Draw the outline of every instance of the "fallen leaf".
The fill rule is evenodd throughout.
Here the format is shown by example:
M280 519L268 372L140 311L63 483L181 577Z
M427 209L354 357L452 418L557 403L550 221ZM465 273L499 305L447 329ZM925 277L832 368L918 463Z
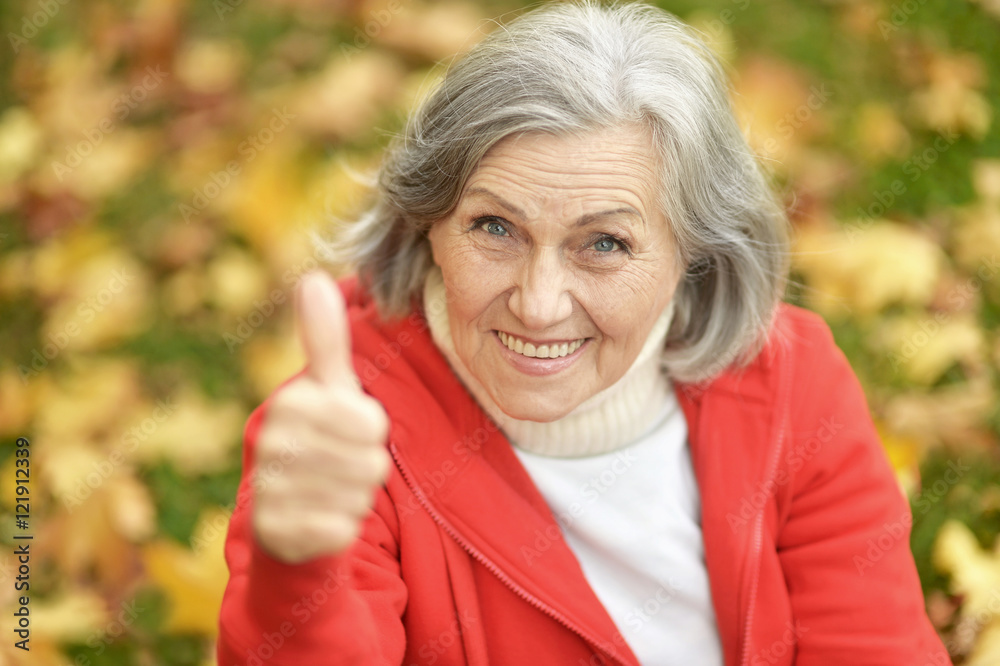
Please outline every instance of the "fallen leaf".
M994 614L992 621L979 633L974 649L965 662L963 666L996 666L1000 661L1000 622Z
M129 541L138 543L152 536L156 530L156 511L149 488L131 474L118 474L107 483L107 503L112 523L117 533Z
M122 416L141 404L140 397L142 393L138 370L132 359L107 357L103 358L85 358L74 356L67 362L65 372L59 374L40 396L45 408L40 411L35 425L39 437L50 440L54 450L58 451L65 440L78 439L99 442L107 439L108 433L113 432Z
M19 178L34 165L42 146L43 134L38 122L30 111L22 107L10 107L0 117L0 184L9 183Z
M985 341L977 318L971 315L951 315L947 313L924 313L894 319L884 325L886 342L889 349L893 369L899 370L913 383L928 386L933 384L954 364L960 362L975 364L982 362L984 355Z
M184 387L170 401L171 411L162 421L155 424L135 453L136 459L150 463L163 460L173 463L182 474L189 475L219 471L231 462L230 453L241 440L242 426L247 415L243 406L234 401L210 401L197 390L191 387Z
M828 131L823 109L833 96L833 92L827 85L811 83L805 73L787 62L760 56L754 56L747 59L736 75L734 82L735 91L734 102L738 118L754 150L768 160L777 171L794 173L804 144L810 139Z
M96 132L75 144L65 155L54 155L49 161L50 168L43 169L33 182L41 190L49 192L64 188L86 202L99 200L125 188L143 172L160 150L160 136L154 132L122 127L107 133Z
M396 13L388 12L388 17L380 20L376 13L378 9L376 5L359 17L363 36L368 36L380 44L411 53L433 62L466 52L485 36L491 26L482 10L474 4L466 2L453 2L427 3L412 0L398 5L402 8ZM352 46L357 47L365 41L356 39Z
M973 183L975 191L983 202L996 205L1000 203L1000 159L980 159L973 162Z
M997 394L990 382L977 376L968 382L931 391L918 389L900 392L887 399L881 410L882 416L887 428L897 434L919 440L926 449L944 444L956 450L987 450L994 445L994 438L984 431L984 425L997 404Z
M991 14L996 18L1000 19L1000 0L969 0L971 2L980 4L985 11Z
M311 212L307 207L305 178L299 177L298 149L292 139L285 140L279 133L272 143L262 147L241 169L240 175L210 205L224 216L227 227L247 240L260 255L267 253L270 246L278 242L300 223L302 217Z
M231 90L236 87L246 65L247 55L241 43L235 40L194 39L186 42L177 55L174 71L179 82L195 93L204 94L215 94Z
M848 313L863 318L876 314L890 304L899 303L923 306L931 301L945 258L940 248L922 234L902 225L881 221L871 223L858 221L838 230L801 228L793 250L793 264L808 280L806 295L811 305L827 316L841 318Z
M972 657L974 662L983 666L997 662L989 660L998 654L996 650L1000 648L994 628L998 626L998 616L994 609L995 600L1000 594L1000 550L995 549L991 552L983 550L967 526L955 520L949 520L942 527L937 536L933 550L933 562L937 569L950 576L950 587L953 593L962 597L963 602L959 612L961 619L957 633L967 632L979 638Z
M876 163L888 159L900 159L909 153L911 142L909 133L889 104L869 102L864 104L859 108L854 130L860 152L868 160Z
M242 356L244 372L252 386L255 396L262 400L271 394L278 386L303 368L305 364L305 357L293 326L291 312L284 314L283 326L278 327L276 335L260 335L247 342L244 347Z
M899 483L904 494L910 496L917 492L919 483L919 466L926 450L922 442L911 437L899 435L890 431L883 423L877 422L876 425L882 445L896 474Z
M977 139L983 139L990 125L992 118L992 108L987 100L976 88L982 86L985 80L984 69L978 57L972 54L954 54L932 53L927 68L929 82L927 86L913 93L911 103L916 116L925 126L943 133L954 133L963 132Z
M146 269L137 259L120 247L113 247L105 252L87 258L76 265L72 282L63 285L65 291L51 309L42 330L43 336L57 346L71 350L89 350L107 347L142 331L149 325L151 313L150 291L151 279Z
M957 217L958 223L954 233L954 255L958 262L977 276L982 268L984 273L979 277L989 280L995 279L998 267L997 258L1000 253L1000 206L989 202L972 204L959 211Z
M215 305L225 313L234 317L246 317L267 293L267 278L259 262L247 252L231 247L226 247L208 265L205 272L207 293Z
M0 371L0 435L7 436L16 436L24 434L37 409L36 390L30 387L28 382L23 379L21 374L16 368L6 368Z
M330 60L325 68L287 93L286 101L298 127L309 133L351 139L360 133L369 132L382 105L392 99L403 78L403 71L397 60L375 50L364 50L348 59L338 55Z
M170 607L164 630L171 633L192 632L208 636L216 636L219 610L228 575L223 552L225 530L216 528L216 523L226 524L229 518L220 508L203 512L191 540L198 547L194 549L183 547L170 540L159 539L143 548L143 559L149 576L166 594Z
M98 631L108 620L107 608L101 597L92 591L86 590L71 590L51 599L33 601L32 616L32 644L36 640L53 643L74 642L82 642L90 635Z
M204 306L206 297L211 296L206 286L207 282L203 267L196 265L189 268L176 272L162 283L161 290L161 301L165 309L172 317L179 318L188 316L196 312Z

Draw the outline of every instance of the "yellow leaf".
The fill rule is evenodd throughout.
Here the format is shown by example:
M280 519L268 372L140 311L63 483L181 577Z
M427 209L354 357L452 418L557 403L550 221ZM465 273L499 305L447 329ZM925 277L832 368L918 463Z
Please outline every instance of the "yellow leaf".
M969 0L982 5L984 11L991 13L995 18L1000 19L1000 0Z
M744 64L735 80L736 95L734 101L737 114L754 150L774 162L774 167L793 170L802 154L804 141L825 131L826 127L823 117L823 108L830 99L831 92L821 85L810 85L803 73L786 62L758 56L750 59Z
M987 203L1000 204L1000 159L980 159L973 162L973 180L974 188L981 199Z
M859 108L855 129L858 144L862 155L872 161L879 161L889 158L900 158L908 154L911 142L909 133L899 119L890 105L877 103L866 103Z
M122 248L115 247L103 253L88 258L76 266L73 282L67 285L64 295L51 309L43 329L43 336L51 343L71 350L90 350L104 347L127 338L143 330L149 325L150 307L150 278L142 264Z
M880 34L879 23L881 16L881 6L871 0L861 0L857 2L844 3L838 6L841 12L841 23L849 33L853 33L859 36L869 37Z
M51 440L44 435L36 438L33 444L34 453L38 463L38 475L44 482L56 501L62 504L89 500L95 490L100 488L115 469L96 445L77 436L58 440Z
M918 490L919 464L924 454L925 448L918 440L890 432L883 423L876 423L882 445L895 471L902 490L906 496L910 496Z
M166 180L177 195L178 207L180 203L193 206L195 197L211 180L213 172L224 171L228 162L237 155L239 141L244 137L234 139L215 132L206 132L189 137L181 137L189 140L182 151L178 151L168 162ZM186 225L192 223L184 220L179 208L173 210L177 215L179 224Z
M240 174L209 203L212 209L225 214L225 221L230 229L245 238L262 254L282 237L292 232L305 206L305 182L297 174L300 168L297 162L298 147L294 138L286 135L287 129L276 135L272 142L256 149L252 160L242 163Z
M106 432L112 430L124 413L140 404L139 399L141 392L137 369L132 360L108 358L102 359L71 357L67 372L51 383L43 396L45 407L39 414L36 426L40 438L51 440L54 448L58 450L61 441L76 438L98 441L106 438Z
M290 312L285 317L285 325L281 327L277 336L258 336L249 341L244 348L242 357L244 370L251 383L256 396L262 400L272 393L279 385L304 367L305 359L300 343L292 326Z
M194 548L189 549L164 539L158 540L143 548L143 559L149 576L165 593L171 606L164 630L173 633L193 632L209 636L216 636L219 610L228 575L223 553L225 531L217 526L228 522L228 516L218 508L203 513L192 537Z
M0 116L0 184L13 182L34 165L42 146L42 131L37 121L31 112L21 107L11 107Z
M28 274L33 291L44 300L55 299L63 296L74 288L77 273L81 267L94 257L113 251L116 242L108 233L85 228L77 228L43 245L29 257Z
M255 303L263 297L267 290L267 280L260 264L248 252L229 247L224 249L209 264L206 269L207 289L216 306L226 313L235 317L246 317L255 307Z
M944 262L944 254L937 245L916 231L898 224L881 221L873 223L869 221L850 224L845 229L833 230L802 228L796 241L793 257L793 265L804 274L809 284L806 294L812 306L828 316L842 318L847 310L858 317L868 317L895 303L926 305L932 299Z
M211 294L206 286L206 277L202 268L196 265L177 272L172 275L161 285L163 305L170 314L176 317L183 317L193 314L204 305L204 299Z
M299 86L298 90L289 91L289 106L296 119L296 127L315 134L354 137L358 134L371 131L371 127L382 106L393 98L403 78L403 71L398 60L375 50L364 50L348 59L338 56L332 59L322 71Z
M171 269L183 268L199 262L211 251L218 241L215 230L207 225L199 222L184 223L183 221L175 221L167 225L156 241L157 261Z
M377 6L359 17L363 24L363 30L378 43L419 55L429 61L437 61L468 50L486 35L486 17L478 7L472 3L451 1L438 3L406 2L398 5L401 9L384 21L372 21L377 15Z
M888 325L893 367L903 371L908 379L917 384L932 385L956 362L978 363L983 360L984 342L983 333L976 318L969 314L953 315L948 313L927 314L896 319Z
M993 446L990 436L983 433L982 426L997 404L997 394L990 381L978 377L968 382L932 391L916 390L899 393L888 399L882 411L887 428L901 436L906 436L920 441L924 447L948 444L958 451Z
M98 129L102 120L117 121L117 114L112 112L116 102L127 89L123 84L115 84L106 77L95 50L85 48L77 41L72 45L62 47L49 53L43 75L43 89L36 99L33 107L51 142L53 149L52 159L63 161L79 142L87 140L86 133Z
M131 542L138 542L151 536L156 531L156 518L155 507L149 489L132 475L118 474L107 483L107 504L113 526L120 535Z
M108 620L107 611L104 601L93 591L79 589L66 592L53 599L33 601L32 616L33 639L48 642L82 642L89 636L98 631Z
M53 156L50 168L43 170L35 180L36 186L45 191L51 192L66 188L82 199L87 201L100 200L123 189L150 163L157 152L161 136L153 132L121 127L104 134L97 133L75 143L70 152L75 157Z
M973 534L966 525L955 520L949 520L942 527L937 536L932 555L934 564L940 571L949 575L953 593L963 596L965 600L959 612L963 618L996 617L991 605L1000 593L1000 552L989 552L982 549Z
M963 132L980 140L987 132L992 118L992 108L986 99L975 88L981 86L985 80L983 65L976 55L968 54L946 54L932 53L927 70L929 85L913 94L911 104L917 116L927 127L942 132Z
M29 422L33 417L37 408L37 388L40 384L27 382L18 369L8 368L0 371L0 435L6 435L16 436L25 434ZM30 359L14 359L20 364L30 364Z
M996 259L1000 252L1000 206L987 202L970 205L958 214L959 224L954 237L956 259L964 266L975 274L983 268L983 277L989 280L996 280Z
M180 472L186 475L219 471L230 462L229 454L239 442L246 414L242 405L234 401L217 402L208 400L196 389L188 387L181 390L175 398L169 401L170 410L163 420L155 424L142 443L135 452L137 458L145 461L164 460L172 462Z
M57 569L64 578L70 580L83 577L95 580L102 591L112 595L123 595L134 586L138 553L129 535L124 534L121 519L114 514L120 509L112 504L123 496L109 490L118 482L115 476L91 490L91 494L78 501L74 498L63 503L61 510L52 513L44 525L50 544L47 550L51 553Z
M31 274L34 254L26 250L13 250L0 258L0 295L12 300L24 293L33 289Z
M245 66L246 54L241 44L233 40L222 41L201 39L188 41L178 55L174 70L180 82L194 92L201 94L214 94L235 88Z
M964 666L995 666L1000 663L1000 622L994 613L991 621L986 625L977 638L973 651L963 663Z

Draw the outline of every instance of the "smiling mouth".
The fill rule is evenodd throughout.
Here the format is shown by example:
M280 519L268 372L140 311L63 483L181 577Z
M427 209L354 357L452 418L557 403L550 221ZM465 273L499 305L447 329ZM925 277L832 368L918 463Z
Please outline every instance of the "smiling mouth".
M502 331L497 331L500 340L509 349L514 352L530 358L561 358L573 353L588 339L583 338L568 342L537 345L522 340Z

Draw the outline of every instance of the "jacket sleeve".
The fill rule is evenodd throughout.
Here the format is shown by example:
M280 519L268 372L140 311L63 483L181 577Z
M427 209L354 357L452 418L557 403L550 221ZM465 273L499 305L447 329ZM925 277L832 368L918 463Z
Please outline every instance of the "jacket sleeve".
M823 666L831 664L940 666L952 663L927 616L918 575L910 548L911 512L882 447L871 418L861 386L825 323L813 314L802 325L796 364L782 468L790 476L777 536L777 545L796 623L797 666Z
M405 634L401 618L407 602L407 590L400 576L396 535L398 527L395 509L384 488L377 493L375 504L363 526L361 537L345 554L335 557L323 557L293 566L274 559L258 546L252 534L250 517L255 483L251 481L254 444L267 403L250 415L245 434L243 472L224 550L230 574L221 609L217 656L219 666L299 665L304 664L370 665L401 664L405 649Z

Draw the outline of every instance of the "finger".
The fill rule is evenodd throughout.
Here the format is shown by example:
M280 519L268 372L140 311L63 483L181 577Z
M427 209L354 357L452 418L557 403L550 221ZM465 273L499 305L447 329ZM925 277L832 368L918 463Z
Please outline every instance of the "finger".
M296 307L299 329L308 364L308 374L319 383L333 386L346 384L358 386L351 359L351 342L345 303L339 289L330 277L321 271L313 271L304 276L299 286Z

